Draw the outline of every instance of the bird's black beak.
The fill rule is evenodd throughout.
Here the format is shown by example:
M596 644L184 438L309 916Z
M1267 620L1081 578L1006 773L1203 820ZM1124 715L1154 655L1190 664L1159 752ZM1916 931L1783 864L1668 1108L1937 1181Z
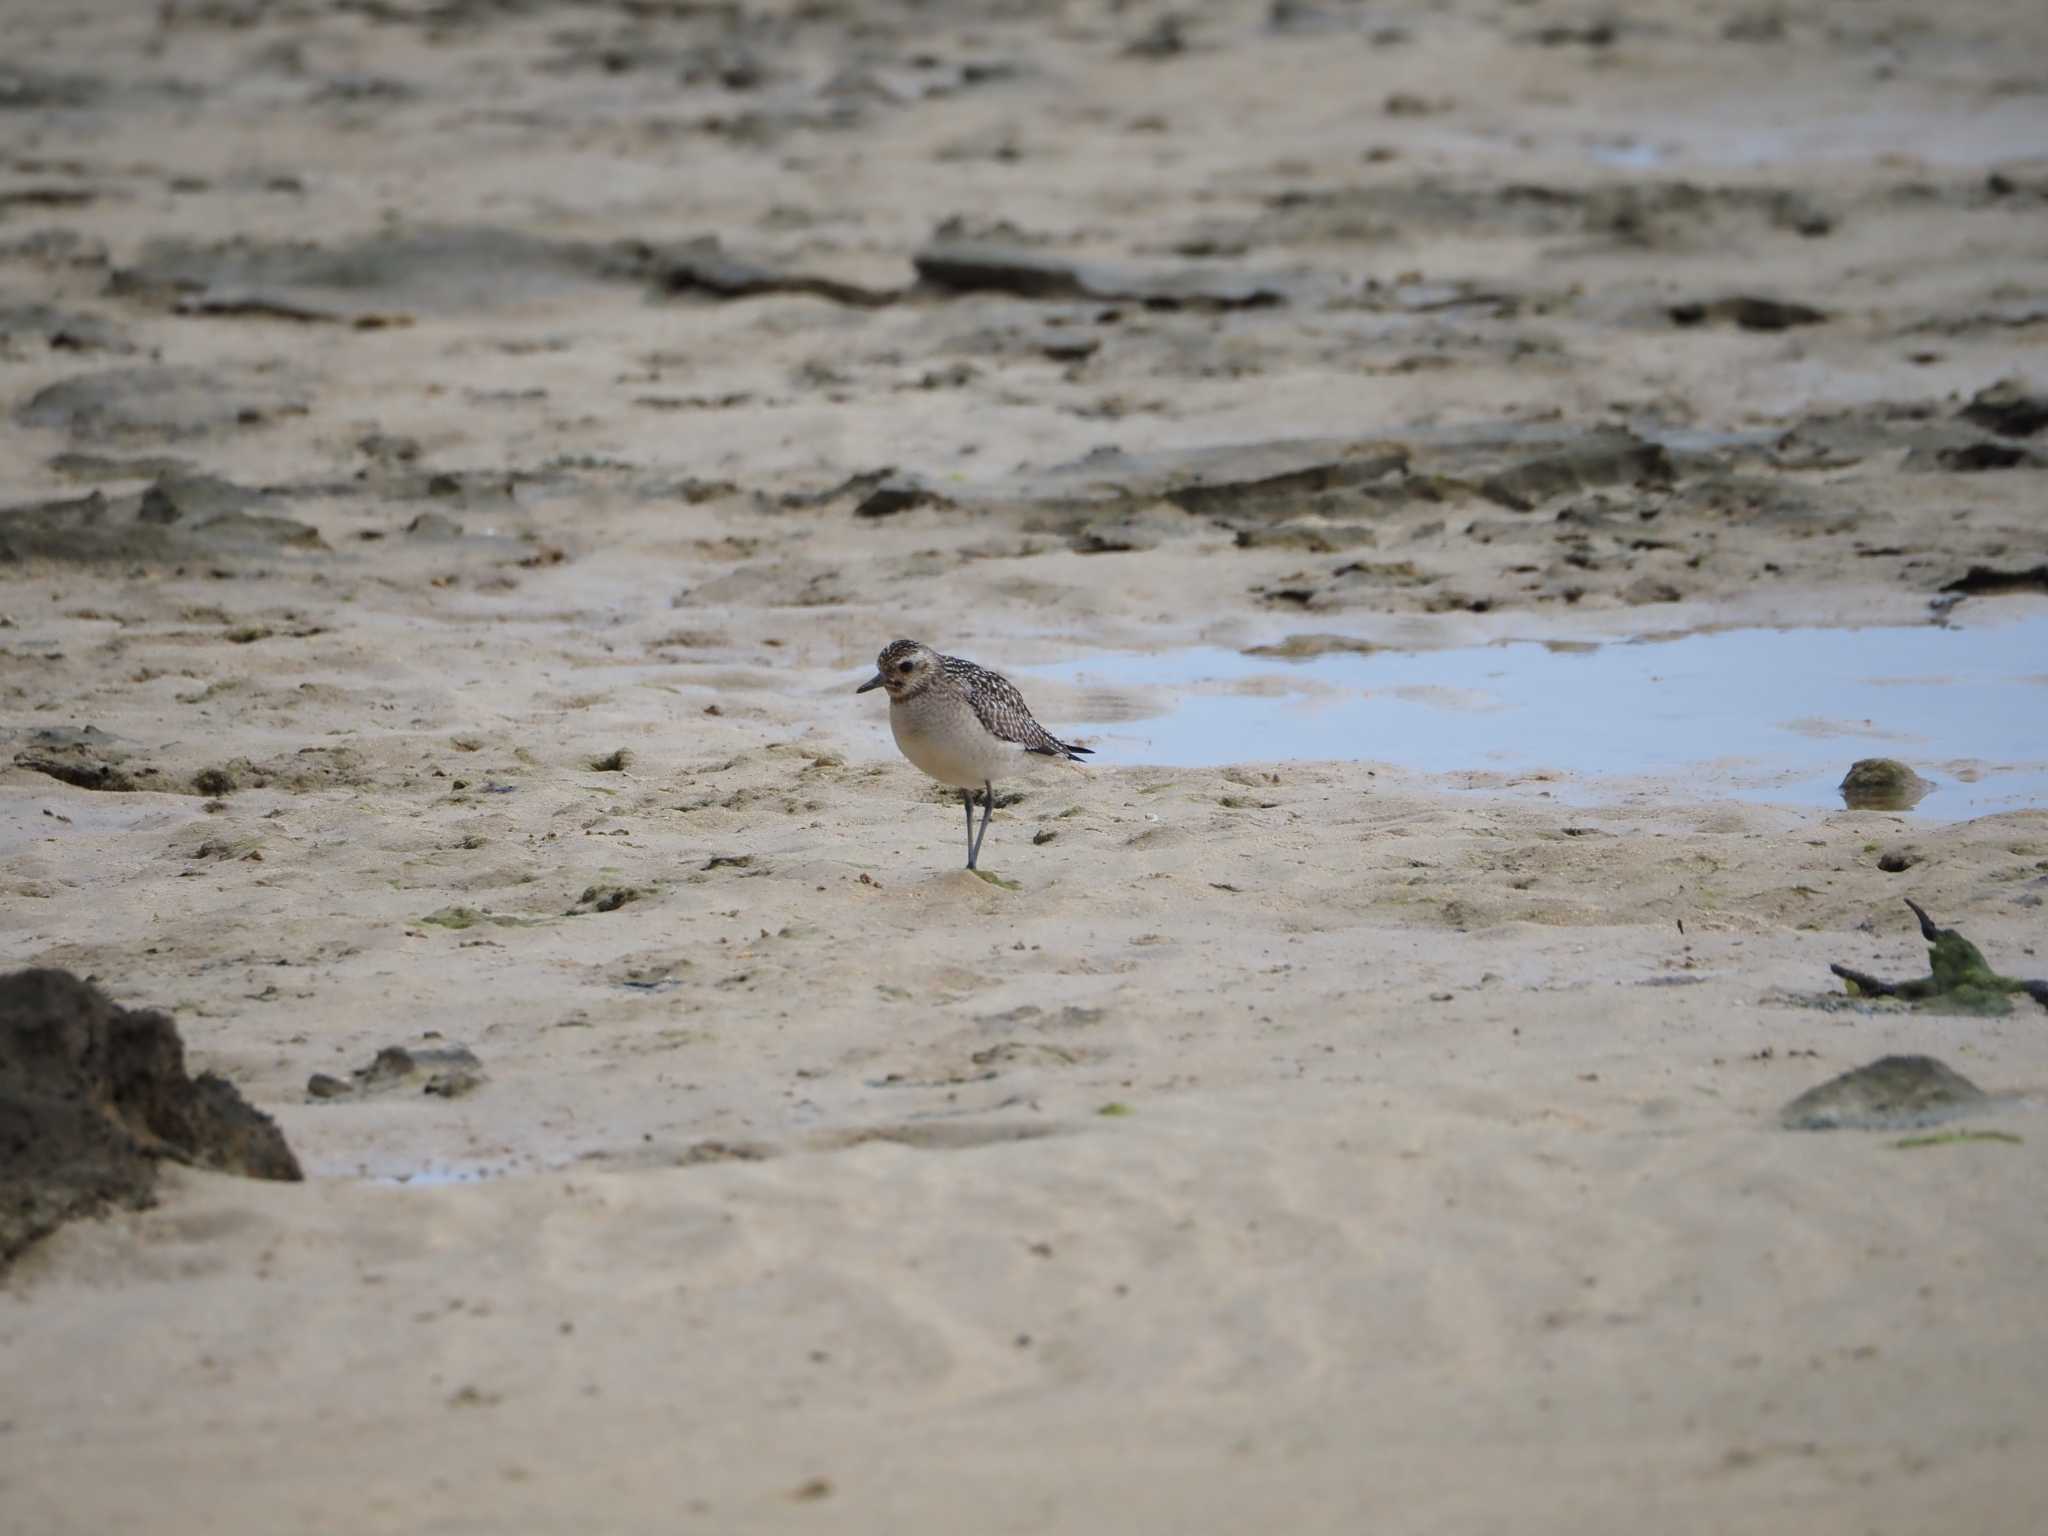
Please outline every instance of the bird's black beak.
M859 686L855 691L857 694L865 692L884 685L884 677L878 672L875 676Z

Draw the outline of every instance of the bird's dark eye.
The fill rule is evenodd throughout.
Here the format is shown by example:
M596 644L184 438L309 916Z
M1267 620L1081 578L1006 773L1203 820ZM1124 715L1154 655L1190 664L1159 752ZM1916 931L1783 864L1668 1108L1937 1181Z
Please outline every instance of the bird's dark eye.
M907 674L914 670L916 663L912 660L907 659L898 663L898 672Z

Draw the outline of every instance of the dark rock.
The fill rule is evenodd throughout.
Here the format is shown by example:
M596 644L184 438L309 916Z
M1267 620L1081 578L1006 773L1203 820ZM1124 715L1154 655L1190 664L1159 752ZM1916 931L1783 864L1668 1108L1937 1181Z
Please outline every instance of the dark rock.
M2028 569L2004 570L1981 566L1971 566L1964 576L1943 585L1942 592L1974 596L1989 595L2005 595L2024 592L2048 592L2048 563Z
M1839 786L1846 808L1863 810L1908 810L1936 786L1896 759L1868 758L1853 763Z
M1992 1101L1980 1088L1933 1057L1914 1055L1888 1056L1841 1075L1799 1095L1780 1110L1779 1121L1787 1130L1869 1129L1876 1130L1906 1129L1932 1124L1985 1108Z
M2021 381L2007 378L1979 391L1959 414L1962 418L2003 436L2016 437L2032 436L2048 424L2048 396L2031 393Z
M947 506L951 502L934 490L911 477L892 476L876 483L853 509L855 517L870 519L885 518L901 512L928 505Z
M309 1099L318 1102L357 1100L404 1090L439 1097L463 1097L486 1081L480 1060L464 1046L390 1046L380 1050L368 1066L354 1071L347 1082L322 1072L311 1075L306 1090Z
M964 244L950 244L926 249L913 258L918 277L930 286L952 292L1002 292L1033 299L1071 299L1089 296L1079 277L1077 266L1054 257L1018 249Z
M61 731L37 731L30 737L30 744L15 754L14 765L40 773L82 789L107 792L127 792L151 787L136 780L154 776L156 769L142 768L130 773L124 766L129 754L96 730L83 739Z
M1301 281L1199 268L1146 271L1106 264L1080 263L1026 249L945 242L920 251L912 258L920 281L929 288L955 293L1003 292L1026 298L1138 303L1154 309L1230 309L1285 304L1302 285Z
M1936 460L1940 467L1956 473L1970 473L2040 466L2043 461L2035 455L2012 444L1985 441L1937 450Z
M649 893L635 887L614 885L596 885L586 888L576 903L565 915L584 915L614 912ZM721 860L714 858L705 868L716 868ZM722 861L744 863L750 861L742 859Z
M1825 312L1807 305L1751 295L1739 295L1713 301L1684 303L1670 307L1668 314L1673 323L1687 327L1710 323L1731 323L1743 329L1770 332L1821 323L1828 318Z
M0 977L0 1268L64 1221L118 1207L137 1209L153 1204L158 1159L252 1177L296 1181L303 1175L275 1123L246 1103L231 1083L215 1075L187 1076L182 1044L172 1019L162 1011L120 1009L89 983L61 970L38 969Z

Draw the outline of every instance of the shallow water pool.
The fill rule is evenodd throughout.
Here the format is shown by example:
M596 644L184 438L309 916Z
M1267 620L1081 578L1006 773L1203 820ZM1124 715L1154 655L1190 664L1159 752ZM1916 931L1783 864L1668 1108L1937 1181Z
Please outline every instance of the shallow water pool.
M1852 629L1741 629L1611 643L1516 641L1459 649L1328 654L1299 662L1214 648L1127 655L1025 670L1076 689L1084 706L1124 690L1151 690L1173 702L1161 713L1137 719L1060 720L1065 733L1094 742L1100 763L1202 766L1361 759L1433 774L1484 774L1490 787L1546 775L1538 788L1577 802L1651 794L1666 786L1690 793L1840 809L1839 783L1852 760L1875 756L1899 758L1935 785L1914 814L1948 820L2048 804L2048 615L2032 614L2009 623Z

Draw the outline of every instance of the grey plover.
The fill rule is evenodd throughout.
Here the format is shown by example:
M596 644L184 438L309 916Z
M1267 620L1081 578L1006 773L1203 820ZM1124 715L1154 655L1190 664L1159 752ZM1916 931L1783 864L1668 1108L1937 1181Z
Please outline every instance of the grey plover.
M993 810L994 781L1048 760L1080 760L1093 749L1059 741L1033 718L1019 690L1007 679L972 662L940 653L914 640L896 640L879 652L876 675L855 690L887 689L891 702L890 719L895 742L906 758L928 776L961 790L967 825L967 869L974 870ZM977 786L985 794L979 834L974 825L973 797Z

